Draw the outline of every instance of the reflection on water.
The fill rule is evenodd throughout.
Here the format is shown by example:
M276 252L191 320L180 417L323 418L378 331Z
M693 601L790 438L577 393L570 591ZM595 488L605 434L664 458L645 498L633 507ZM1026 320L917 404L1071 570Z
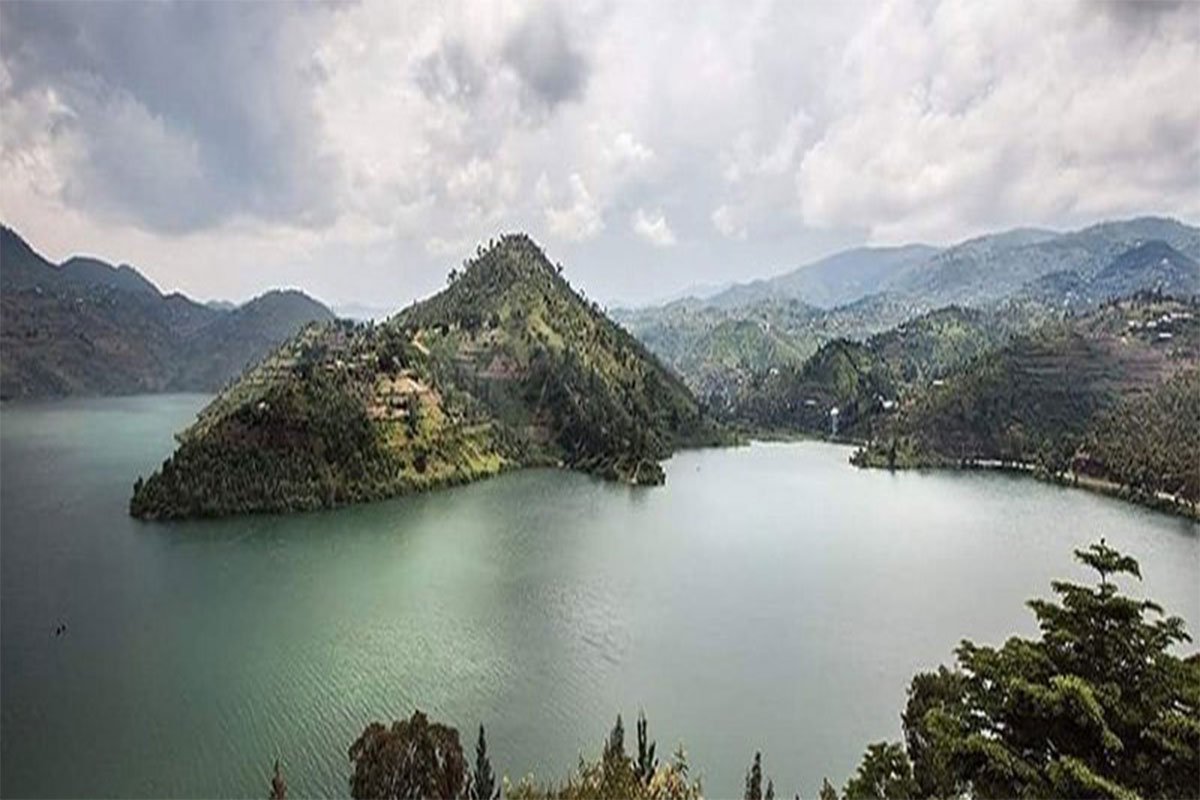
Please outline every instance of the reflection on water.
M1070 549L1102 535L1141 559L1147 592L1192 623L1200 624L1200 538L1195 525L1088 494L1005 475L865 472L847 466L845 448L809 443L688 452L670 461L666 488L632 489L561 471L528 471L449 491L327 513L162 525L135 522L124 515L130 484L170 452L171 437L204 402L202 397L173 395L5 407L0 417L0 625L3 684L2 792L6 795L259 795L265 791L273 758L280 756L295 795L347 794L347 747L367 721L422 709L465 730L486 723L498 771L560 778L583 750L594 753L616 713L646 708L662 751L684 741L712 796L735 795L754 749L762 749L777 788L812 796L824 775L842 783L867 742L897 736L905 686L912 672L944 661L963 635L990 642L1035 630L1022 600L1048 591L1050 577L1087 577L1071 562Z

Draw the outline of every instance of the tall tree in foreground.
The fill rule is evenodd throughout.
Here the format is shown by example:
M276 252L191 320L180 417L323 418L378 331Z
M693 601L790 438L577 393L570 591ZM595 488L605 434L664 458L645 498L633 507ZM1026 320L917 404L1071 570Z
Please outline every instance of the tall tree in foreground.
M745 778L744 800L763 800L762 787L762 779L761 752L755 752L752 764Z
M471 778L470 795L473 800L496 800L499 796L499 792L490 760L487 751L484 726L480 724L478 739L476 745L476 758L474 771Z
M410 719L396 722L389 728L377 722L370 724L349 749L349 758L354 764L354 771L350 779L351 796L355 798L382 798L388 800L402 800L421 798L460 798L465 796L468 773L457 729L436 723L431 723L421 711L415 711Z
M648 723L645 716L644 711L639 711L637 722L637 743L638 751L635 772L639 781L645 785L649 783L657 768L658 762L655 756L656 742L648 740Z
M1170 651L1173 646L1190 640L1179 617L1165 616L1159 604L1122 594L1115 578L1141 578L1137 561L1108 546L1103 539L1075 556L1100 577L1095 587L1055 580L1051 585L1058 599L1029 601L1042 633L1036 641L1013 636L1000 649L964 641L956 651L960 668L916 675L902 719L908 754L912 760L916 794L924 796L1025 797L1193 797L1200 788L1200 658L1181 659Z
M618 722L605 741L600 759L593 761L581 757L578 767L563 783L538 783L530 775L514 786L505 779L503 794L508 800L610 800L617 797L626 800L699 800L702 795L701 783L689 776L690 767L682 747L678 748L668 762L656 766L648 781L643 781L638 774L635 760L624 752L624 726L618 717ZM647 727L639 719L639 728Z
M843 793L844 800L904 800L917 796L917 787L913 779L911 764L903 749L899 744L882 742L870 745L855 776L848 781Z

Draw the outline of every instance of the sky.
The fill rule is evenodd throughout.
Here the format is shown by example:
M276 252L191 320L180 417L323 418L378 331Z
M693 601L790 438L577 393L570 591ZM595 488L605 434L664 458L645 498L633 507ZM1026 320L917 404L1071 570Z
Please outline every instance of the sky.
M336 306L392 309L437 289L478 243L507 231L526 230L588 295L610 304L645 303L701 287L768 276L849 246L920 241L942 245L992 230L1029 225L1064 229L1144 213L1200 220L1200 3L872 1L627 2L620 0L433 2L50 3L1 0L0 5L0 217L52 260L83 252L135 265L163 288L206 299L242 300L273 287L296 286Z

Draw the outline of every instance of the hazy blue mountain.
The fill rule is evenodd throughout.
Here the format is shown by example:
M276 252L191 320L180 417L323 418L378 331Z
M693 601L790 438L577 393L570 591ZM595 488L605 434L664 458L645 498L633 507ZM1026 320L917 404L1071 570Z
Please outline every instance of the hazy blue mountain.
M183 356L177 381L185 385L219 387L241 374L243 369L272 351L310 322L334 320L334 314L319 302L298 290L273 290L218 316L187 339L183 347Z
M61 264L57 269L64 283L80 287L108 287L124 291L142 293L156 296L161 294L157 287L134 268L126 264L115 266L97 258L81 256L74 256Z
M1035 303L1058 309L1087 309L1108 300L1127 296L1140 291L1150 291L1181 298L1200 294L1200 263L1159 239L1137 245L1124 251L1100 270L1065 270L1048 274L1025 285L1012 298L1015 303Z
M231 311L200 304L179 293L164 295L133 267L113 265L93 257L72 257L59 266L42 257L12 229L0 225L0 398L79 394L113 394L181 390L214 390L223 386L309 322L333 318L330 310L298 291L272 292Z
M919 315L950 306L999 310L1019 325L1034 324L1067 310L1091 308L1102 301L1146 290L1181 296L1197 294L1200 230L1171 219L1146 217L1102 223L1069 233L1023 228L974 238L940 251L920 244L897 248L862 248L843 252L776 278L738 285L707 299L690 298L658 307L619 311L614 315L657 355L680 372L695 391L724 403L750 375L775 367L793 367L797 358L807 358L823 345L841 338L859 341Z
M1078 231L1061 234L1039 230L1018 230L972 239L938 253L926 262L911 265L891 278L883 288L889 291L913 297L933 306L956 304L979 306L1014 295L1028 284L1053 273L1072 272L1086 278L1096 275L1124 252L1153 239L1164 242L1192 259L1200 256L1200 230L1171 219L1146 217L1131 220L1101 223Z
M880 290L891 277L907 267L922 263L940 251L936 248L918 243L899 247L859 248L841 252L776 277L733 286L709 297L706 302L717 307L730 308L752 304L764 300L796 299L821 308L831 308L853 302Z

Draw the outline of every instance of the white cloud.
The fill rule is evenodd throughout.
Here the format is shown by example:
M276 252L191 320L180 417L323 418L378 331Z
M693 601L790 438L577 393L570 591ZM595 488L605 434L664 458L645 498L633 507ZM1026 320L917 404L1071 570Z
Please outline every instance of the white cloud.
M628 168L635 169L645 166L653 159L654 154L651 149L627 131L623 131L616 136L606 151L607 160L612 167L616 169Z
M640 207L634 214L631 221L632 230L639 236L657 247L670 247L676 243L676 238L663 213L659 211L648 213Z
M617 0L410 3L367 0L353 4L204 4L202 37L181 5L0 3L0 216L53 254L84 250L145 264L159 285L238 297L281 283L328 288L330 301L404 299L442 283L447 268L501 230L525 230L561 253L571 273L594 297L664 295L689 284L748 278L865 240L946 240L1008 225L1073 226L1099 217L1148 212L1200 217L1200 101L1193 88L1200 69L1200 5L853 0L821 5L770 0L688 7ZM213 75L174 69L180 53L219 65ZM688 234L688 248L644 247L676 240L662 209Z
M1194 86L1200 65L1200 5L1150 8L1136 30L1098 6L1062 4L929 4L898 0L886 3L849 45L834 98L839 110L802 161L796 178L804 222L820 226L863 225L879 240L946 239L1018 224L1081 224L1100 217L1160 210L1187 215L1200 214L1200 106Z
M747 228L740 211L733 207L723 204L715 209L711 215L711 220L715 229L728 239L745 239L747 235Z
M546 207L545 218L551 233L564 240L577 242L589 239L598 234L605 227L600 211L579 174L573 173L570 177L571 202L562 208Z

